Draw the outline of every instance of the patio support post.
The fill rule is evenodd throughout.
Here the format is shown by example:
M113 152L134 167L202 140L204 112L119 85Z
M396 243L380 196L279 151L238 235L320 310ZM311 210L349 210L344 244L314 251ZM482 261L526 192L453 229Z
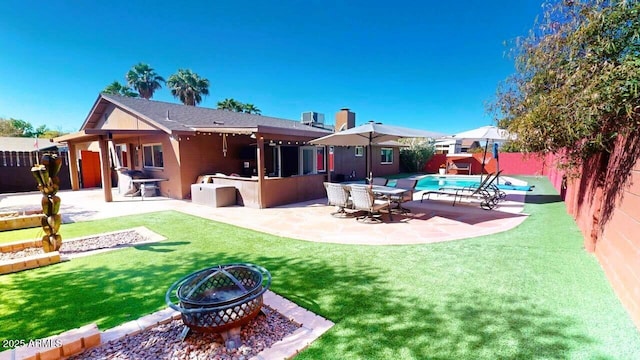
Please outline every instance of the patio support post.
M112 193L112 189L110 168L109 164L108 139L105 138L105 136L100 136L98 141L99 145L100 152L101 168L101 178L102 184L105 200L105 202L113 202Z
M69 169L71 186L72 190L76 191L80 189L79 186L79 174L77 166L78 165L77 158L77 151L76 144L72 142L68 142L69 165Z
M264 190L264 171L265 167L264 160L265 162L264 155L264 138L258 133L256 137L257 139L257 156L258 186L259 194L258 192L259 206L261 208L265 208L263 192Z

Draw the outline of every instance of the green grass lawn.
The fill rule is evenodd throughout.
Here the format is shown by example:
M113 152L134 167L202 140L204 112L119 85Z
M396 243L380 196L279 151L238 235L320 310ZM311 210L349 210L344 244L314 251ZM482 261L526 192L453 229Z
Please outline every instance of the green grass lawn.
M581 234L548 181L532 177L526 179L537 187L528 196L525 211L531 215L522 225L508 232L470 239L435 244L408 246L360 246L314 243L273 236L175 212L166 212L63 225L63 236L70 237L143 225L169 238L163 242L77 259L62 264L0 277L0 314L2 339L40 338L94 322L103 330L165 307L164 294L173 281L193 271L219 263L236 262L253 262L269 269L273 277L272 290L304 307L333 321L336 325L296 358L303 359L640 359L640 335L614 294L594 256L583 251ZM15 231L13 239L28 233ZM4 240L13 235L0 234Z

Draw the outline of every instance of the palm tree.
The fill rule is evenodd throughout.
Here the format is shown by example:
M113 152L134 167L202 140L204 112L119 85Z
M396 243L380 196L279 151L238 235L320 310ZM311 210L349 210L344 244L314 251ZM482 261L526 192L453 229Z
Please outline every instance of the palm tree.
M249 103L245 103L243 106L243 110L245 113L261 115L261 110L254 105Z
M243 110L244 104L231 98L228 98L224 100L217 103L217 108L219 109L233 111L238 112L242 112Z
M202 101L202 95L209 95L209 80L200 77L195 73L188 69L179 69L177 73L170 76L167 81L167 85L171 90L172 95L180 100L185 105L195 106Z
M138 97L138 94L132 90L129 86L124 85L117 81L114 81L114 82L105 87L102 92L103 93L118 95L129 97Z
M134 66L126 74L127 85L137 90L140 96L141 97L148 100L153 96L154 92L162 87L161 82L165 82L164 78L160 77L148 64L140 63Z

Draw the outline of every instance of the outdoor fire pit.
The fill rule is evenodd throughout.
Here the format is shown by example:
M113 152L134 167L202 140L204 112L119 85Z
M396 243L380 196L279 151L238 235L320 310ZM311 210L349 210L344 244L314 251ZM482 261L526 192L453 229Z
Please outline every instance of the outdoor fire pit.
M182 313L182 320L185 325L182 336L186 337L190 329L196 331L220 333L225 341L227 348L234 349L240 346L240 327L250 321L260 312L263 302L263 294L269 288L271 281L271 274L262 267L252 264L228 264L219 265L201 270L184 277L173 284L166 293L166 303L172 308Z

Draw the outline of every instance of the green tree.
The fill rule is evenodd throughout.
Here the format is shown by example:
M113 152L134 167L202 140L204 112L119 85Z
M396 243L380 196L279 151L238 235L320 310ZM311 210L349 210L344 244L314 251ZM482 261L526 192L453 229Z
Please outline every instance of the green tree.
M254 105L255 104L246 103L242 105L243 112L251 114L255 114L259 115L261 114L261 110Z
M110 84L103 89L102 93L117 95L119 95L129 97L138 97L139 95L128 86L124 85L117 81L114 81L114 82Z
M22 135L22 131L18 129L16 129L13 125L13 120L15 119L0 119L0 136L11 137L19 137Z
M243 112L244 104L231 98L226 98L226 99L217 103L217 108L219 109L232 111L239 112Z
M179 69L177 73L170 76L167 81L167 85L171 90L172 95L180 100L185 105L195 106L202 101L202 95L209 95L209 80L200 77L195 73L188 69Z
M513 146L527 151L538 152L555 152L566 151L566 165L570 168L595 155L609 153L617 136L635 134L640 123L640 2L636 0L566 0L546 2L544 16L527 38L518 41L514 50L517 72L499 87L495 108L500 126L518 135Z
M59 129L57 130L48 130L43 133L41 137L43 138L52 139L66 134L69 132L65 132Z
M429 139L419 138L410 138L408 139L400 139L399 142L406 146L400 149L400 163L406 172L422 172L427 161L431 159L435 152L435 148L433 144Z
M165 82L164 78L158 75L153 68L151 68L148 64L140 63L133 66L132 69L127 72L126 77L128 86L137 90L139 94L139 96L147 100L153 97L154 92L162 87L161 83Z

